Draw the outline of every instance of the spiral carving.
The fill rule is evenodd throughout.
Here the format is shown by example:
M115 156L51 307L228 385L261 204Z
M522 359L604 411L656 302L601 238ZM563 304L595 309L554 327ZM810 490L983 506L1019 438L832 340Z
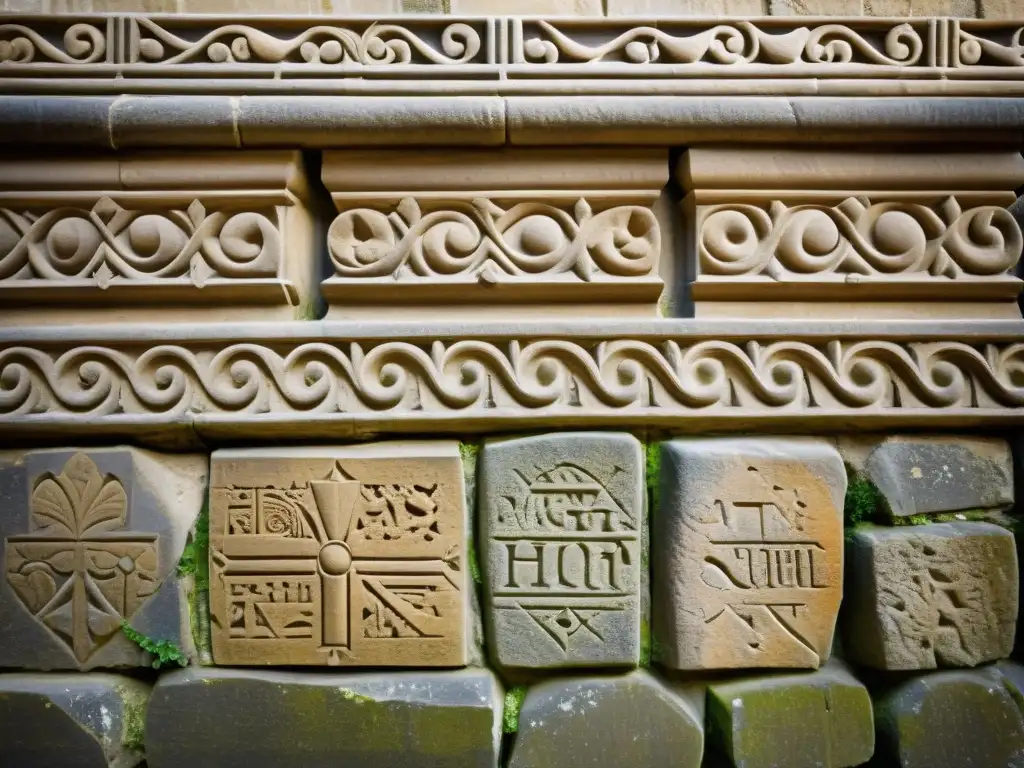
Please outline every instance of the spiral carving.
M764 415L795 410L806 416L819 412L898 412L904 409L1024 409L1024 344L1010 342L973 345L948 340L899 344L874 340L811 343L785 340L766 343L716 340L650 342L631 338L585 343L562 339L539 339L502 345L475 339L437 340L420 343L385 341L364 344L316 342L267 346L257 343L227 343L218 348L165 344L139 352L135 347L87 346L60 351L16 345L0 350L0 429L34 423L101 424L106 420L139 423L200 413L243 423L253 414L272 414L279 418L363 414L389 421L427 415L488 418L490 411L558 417L577 407L612 417L665 419L711 413Z
M638 206L620 206L594 214L585 200L579 201L571 213L549 204L526 202L504 209L487 200L451 204L449 209L422 213L416 200L408 197L389 213L372 209L354 209L342 212L333 222L328 233L329 250L338 278L380 278L392 275L399 280L473 273L488 264L510 277L571 273L586 281L596 272L618 277L637 277L653 272L660 250L660 228L651 210Z
M155 278L177 278L195 275L200 264L203 273L232 278L276 276L281 256L280 232L267 216L254 211L207 211L197 200L186 211L174 210L157 213L125 209L105 197L90 209L57 208L39 214L0 209L0 280L89 278L99 274L128 279Z
M769 274L775 276L831 273L877 275L918 273L935 277L992 276L1006 273L1018 262L1024 242L1019 225L1008 211L996 206L980 206L963 211L953 197L935 208L907 202L879 202L850 198L836 206L802 205L789 207L774 201L768 208L745 204L706 206L699 215L699 247L702 273L728 276Z
M8 62L22 64L40 61L67 64L92 64L103 60L107 49L106 36L96 26L83 23L76 23L68 27L63 35L63 47L54 44L37 32L26 26L18 24L0 24L0 63Z
M989 39L981 34L972 34L961 27L959 31L959 40L955 43L960 65L1005 66L1020 67L1024 66L1024 25L1014 31L1008 44Z

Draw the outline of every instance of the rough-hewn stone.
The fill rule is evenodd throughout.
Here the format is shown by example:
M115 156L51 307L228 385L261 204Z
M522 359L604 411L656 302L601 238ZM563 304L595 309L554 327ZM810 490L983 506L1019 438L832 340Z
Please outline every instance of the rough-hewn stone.
M283 664L363 666L460 666L466 664L467 636L466 504L458 444L449 442L403 442L337 447L220 450L211 459L210 549L212 636L213 657L218 664Z
M215 765L219 768L249 768L296 765L306 768L426 768L493 768L497 765L503 696L496 678L485 669L448 672L402 672L347 674L189 668L162 676L155 686L147 718L147 757L150 768Z
M1021 768L1024 764L1024 716L1014 700L1003 676L993 669L961 670L935 672L910 680L880 694L875 699L877 738L877 755L881 765L897 765L901 768L953 768L978 767Z
M662 444L659 508L653 512L651 537L653 626L663 663L678 670L744 667L817 667L828 658L841 594L842 564L842 502L847 481L839 453L826 441L810 439L709 438L677 440Z
M67 768L131 768L144 760L143 736L146 706L150 693L148 685L132 678L102 673L68 674L14 673L0 675L0 765L16 768L45 768L52 765Z
M703 748L703 689L683 689L664 682L645 671L638 670L626 675L585 679L555 679L530 687L519 714L519 729L509 763L510 768L603 768L612 765L634 768L696 768L700 765Z
M729 757L736 768L841 768L860 765L872 757L874 742L874 730L871 701L867 690L844 667L833 661L825 668L807 673L746 678L709 685L707 698L709 739L714 739L717 750Z
M0 534L3 538L0 566L0 667L55 669L148 666L152 658L122 632L122 621L149 638L170 641L187 657L193 654L186 589L177 569L206 493L207 457L157 454L132 448L101 448L80 450L62 449L0 455Z
M1012 505L1014 497L1012 461L1009 444L1003 439L974 437L893 436L880 439L843 438L838 444L845 460L879 489L889 513L898 517L984 508L1002 508Z
M1014 537L1009 531L989 523L957 522L893 528L874 527L857 529L847 538L847 567L842 626L846 656L860 664L887 670L910 670L972 665L1008 656L1013 647L1018 608L1018 567Z
M643 451L639 442L628 434L595 432L554 434L486 442L480 452L478 517L480 521L490 650L496 665L525 668L578 666L637 665L640 651L640 554L644 515Z

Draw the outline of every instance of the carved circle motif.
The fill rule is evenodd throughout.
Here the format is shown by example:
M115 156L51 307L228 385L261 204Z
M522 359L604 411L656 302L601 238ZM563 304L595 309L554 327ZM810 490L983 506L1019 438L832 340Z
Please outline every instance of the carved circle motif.
M68 276L79 274L91 261L102 241L101 237L95 226L87 219L75 216L69 216L58 220L46 235L45 242L48 252L52 254L51 262L60 274Z
M347 544L341 541L332 540L325 543L320 550L318 558L321 570L326 574L332 576L338 576L343 575L351 569L353 560L351 551Z

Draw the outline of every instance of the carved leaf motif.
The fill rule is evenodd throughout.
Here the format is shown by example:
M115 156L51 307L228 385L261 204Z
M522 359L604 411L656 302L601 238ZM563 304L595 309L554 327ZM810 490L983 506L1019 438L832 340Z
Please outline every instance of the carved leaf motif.
M32 497L32 514L41 529L73 538L79 538L91 530L112 530L123 526L126 518L127 500L123 485L115 478L103 479L94 463L86 454L78 453L70 459L58 477L48 476L37 485Z

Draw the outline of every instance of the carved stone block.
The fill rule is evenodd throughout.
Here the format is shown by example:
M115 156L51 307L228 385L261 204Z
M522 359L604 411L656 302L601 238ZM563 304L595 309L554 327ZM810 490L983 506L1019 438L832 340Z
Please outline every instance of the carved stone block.
M969 766L1024 768L1024 714L1019 707L1012 684L994 667L976 670L956 670L935 672L916 677L877 694L874 702L877 732L877 756L880 765L897 765L901 768L962 768Z
M188 656L194 655L185 587L176 570L202 505L206 487L207 462L205 457L160 455L132 448L41 450L0 456L0 538L0 667L36 669L81 669L148 666L152 658L122 632L122 622L151 639L170 641Z
M0 765L22 768L53 766L74 766L78 768L133 768L145 759L143 737L150 686L133 678L110 674L96 673L87 675L69 674L14 673L0 675Z
M815 672L755 677L720 682L709 684L707 700L709 731L716 736L717 746L738 768L774 768L778 766L818 766L822 768L841 768L863 765L873 755L875 734L871 699L866 688L841 665L833 661Z
M847 542L847 582L842 624L848 658L860 664L886 670L913 670L957 666L967 667L1009 656L1013 648L1018 608L1018 563L1013 533L990 523L958 522L895 528L871 528L854 530Z
M499 762L503 692L493 673L481 669L444 672L399 672L346 674L204 668L191 668L162 675L154 688L146 725L147 757L149 768L216 765L220 768L272 768L289 765L317 768L494 768Z
M1013 462L1009 444L1003 439L960 436L900 436L881 438L841 438L838 446L845 461L860 475L873 484L880 494L887 512L895 517L983 509L1006 509L1014 504Z
M74 307L76 320L99 321L201 319L291 319L297 315L301 303L309 301L315 266L311 219L304 203L307 191L299 152L250 152L246 153L200 152L154 155L132 154L93 159L46 157L2 160L0 166L0 304L5 321L45 324L66 320L67 316L52 309Z
M663 681L646 671L638 670L622 676L548 680L529 688L519 714L519 728L508 765L512 768L534 768L538 766L577 766L581 768L600 768L614 764L634 768L698 768L701 764L704 742L704 691L696 687L682 688Z
M479 503L489 647L495 664L508 668L636 665L639 660L641 561L640 549L644 522L643 452L637 439L627 434L593 432L553 434L484 443L479 468Z
M1023 285L1013 272L1024 243L1020 227L1006 207L1016 199L1013 190L1024 182L1024 158L1013 152L919 154L864 151L753 149L691 149L682 159L677 173L687 192L682 208L693 233L686 246L696 270L690 290L698 315L814 313L836 316L835 300L852 303L847 313L856 316L966 316L1020 318L1014 299Z
M396 151L373 153L342 151L325 152L323 179L341 213L330 226L328 244L334 273L321 286L332 318L377 316L380 305L389 305L389 316L412 311L507 314L504 304L528 304L530 314L567 312L565 304L593 304L607 312L655 315L663 283L657 271L662 248L659 224L650 208L668 179L664 153L645 149L612 153L572 150L493 149L455 152Z
M466 512L460 455L455 442L412 442L340 447L225 450L213 452L211 469L210 540L212 651L217 664L263 664L454 667L466 664L467 636Z
M847 475L834 445L822 440L797 438L677 439L662 444L659 507L653 512L651 540L653 629L665 666L678 669L707 669L752 667L819 667L829 656L842 589L842 511Z

